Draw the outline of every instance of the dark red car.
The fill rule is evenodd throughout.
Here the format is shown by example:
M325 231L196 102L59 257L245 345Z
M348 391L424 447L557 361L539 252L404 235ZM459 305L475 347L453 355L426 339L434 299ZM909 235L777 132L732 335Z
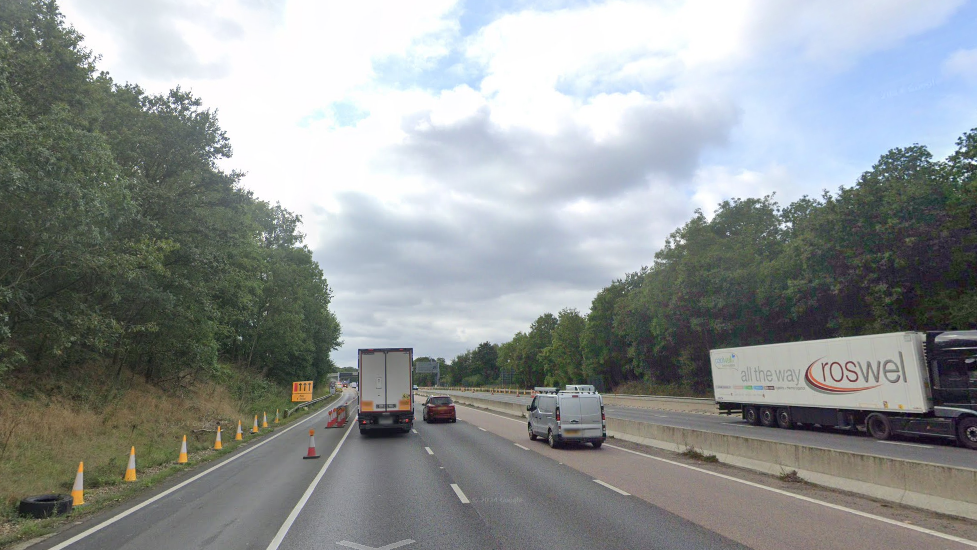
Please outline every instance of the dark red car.
M449 396L429 396L422 406L422 417L425 422L432 422L436 420L447 420L451 422L456 422L456 417L455 408L451 399Z

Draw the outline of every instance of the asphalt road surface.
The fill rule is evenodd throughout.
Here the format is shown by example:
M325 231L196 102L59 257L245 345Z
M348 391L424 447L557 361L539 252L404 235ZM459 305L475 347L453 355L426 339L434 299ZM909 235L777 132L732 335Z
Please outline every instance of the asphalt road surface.
M322 430L327 418L320 412L247 446L215 465L206 465L146 497L87 521L34 547L38 549L231 549L292 550L313 548L394 549L511 549L544 548L574 549L847 548L890 550L894 548L974 548L977 544L788 495L695 468L608 445L596 450L588 445L556 450L528 439L522 421L459 406L457 423L415 424L416 433L361 436L352 422L344 429ZM309 428L315 427L319 460L305 460Z
M740 416L731 416L613 406L608 405L604 407L607 417L616 418L772 441L818 447L883 457L918 461L949 466L977 469L977 451L955 446L954 442L937 438L920 438L898 437L888 441L880 441L872 438L863 432L857 435L834 429L803 429L787 430L748 425ZM529 405L532 398L503 394L475 393L467 392L463 395L486 399ZM444 392L453 396L459 392Z

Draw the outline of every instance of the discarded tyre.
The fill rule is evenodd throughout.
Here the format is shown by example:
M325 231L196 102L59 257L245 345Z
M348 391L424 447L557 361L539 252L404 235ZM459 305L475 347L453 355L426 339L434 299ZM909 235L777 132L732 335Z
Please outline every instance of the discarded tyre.
M71 495L61 494L49 494L43 495L26 497L20 501L19 510L20 515L36 518L44 518L59 515L64 515L69 513L72 509L73 499Z

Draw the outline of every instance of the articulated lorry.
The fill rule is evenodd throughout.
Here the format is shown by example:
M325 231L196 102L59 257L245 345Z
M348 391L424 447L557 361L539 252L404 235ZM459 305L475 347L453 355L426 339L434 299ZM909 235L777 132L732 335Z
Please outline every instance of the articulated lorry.
M414 417L412 384L413 360L413 348L378 348L376 349L358 349L359 385L358 389L359 403L358 422L360 433L376 430L399 430L406 433L411 431Z
M942 332L906 332L711 350L710 355L715 397L719 409L729 414L739 412L749 424L787 428L808 425L845 428L855 431L862 425L872 437L884 440L895 434L936 436L956 440L965 447L977 450L977 331L946 331Z

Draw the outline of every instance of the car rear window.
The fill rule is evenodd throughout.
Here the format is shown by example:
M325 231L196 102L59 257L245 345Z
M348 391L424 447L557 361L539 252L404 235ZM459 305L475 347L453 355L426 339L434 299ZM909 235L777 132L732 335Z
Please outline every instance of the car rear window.
M453 403L450 397L432 397L429 403L431 405L449 405Z

